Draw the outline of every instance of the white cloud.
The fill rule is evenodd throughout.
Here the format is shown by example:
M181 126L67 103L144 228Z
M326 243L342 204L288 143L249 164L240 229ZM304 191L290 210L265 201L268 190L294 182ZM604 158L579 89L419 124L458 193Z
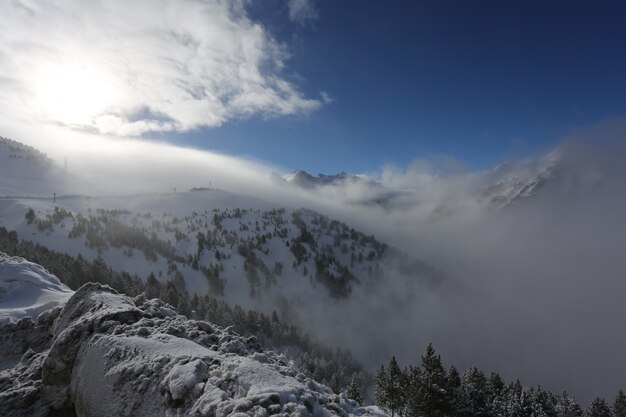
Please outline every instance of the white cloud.
M79 0L52 1L32 0L15 0L0 3L0 83L3 87L0 109L4 114L123 136L134 136L149 132L186 131L204 126L215 127L234 119L255 116L268 117L306 113L323 105L323 98L308 98L283 75L289 54L284 45L272 37L261 25L250 20L246 13L243 0L135 0L131 2L119 0L86 2Z
M310 21L315 20L319 17L318 12L314 4L314 0L289 0L288 4L289 16L291 20L299 24L303 25Z

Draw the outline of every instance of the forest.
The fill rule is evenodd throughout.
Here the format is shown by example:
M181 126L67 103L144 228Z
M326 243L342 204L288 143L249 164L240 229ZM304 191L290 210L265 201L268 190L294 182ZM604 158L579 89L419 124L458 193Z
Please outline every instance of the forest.
M475 367L470 368L461 375L455 366L451 366L446 370L438 354L430 343L418 363L402 370L393 356L387 367L381 366L376 378L376 403L393 417L626 417L626 395L620 390L611 406L605 399L597 397L585 409L572 397L565 392L555 394L538 387L525 388L518 379L507 384L499 374L493 372L488 376Z

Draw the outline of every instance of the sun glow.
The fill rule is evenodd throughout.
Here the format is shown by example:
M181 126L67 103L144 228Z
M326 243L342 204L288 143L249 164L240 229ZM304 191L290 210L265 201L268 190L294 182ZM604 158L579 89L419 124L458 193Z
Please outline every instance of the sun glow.
M114 102L115 96L113 85L100 71L77 64L65 64L46 68L40 74L36 83L36 91L37 103L44 117L58 123L81 126L88 126L93 124L93 119L104 112Z

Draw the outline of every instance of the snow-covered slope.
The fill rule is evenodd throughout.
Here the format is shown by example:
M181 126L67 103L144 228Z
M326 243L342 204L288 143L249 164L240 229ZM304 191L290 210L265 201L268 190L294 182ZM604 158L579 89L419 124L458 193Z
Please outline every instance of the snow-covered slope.
M151 273L162 282L181 277L189 291L202 295L208 292L225 297L229 302L263 309L269 313L274 310L276 296L302 307L323 299L340 299L349 297L352 292L383 284L393 276L422 283L432 283L436 276L433 270L370 236L357 231L344 224L309 210L298 210L246 208L217 208L227 205L251 203L263 207L262 202L242 200L219 190L205 192L190 192L167 195L128 197L123 199L93 198L88 202L84 198L62 199L56 202L25 200L0 201L0 222L10 230L15 230L20 239L36 242L52 249L89 260L102 259L115 270L136 274L145 280ZM25 216L31 208L34 217L30 220Z
M63 305L73 293L69 288L62 284L56 276L50 274L41 266L17 257L12 257L0 252L0 323L14 322L24 317L36 318L42 312L56 306Z
M536 160L530 161L524 164L502 164L485 173L485 182L488 184L479 195L485 201L501 208L513 205L522 201L527 201L536 195L539 190L555 179L558 171L559 155L557 152L551 152Z
M76 181L52 160L34 148L10 139L0 137L0 197L13 196L45 197L52 198L54 194L63 194L72 189L68 183Z
M254 338L244 338L206 322L190 320L178 315L160 300L132 299L99 284L86 284L73 295L62 310L56 309L35 322L29 320L3 327L0 351L15 350L13 335L36 328L46 329L50 335L49 343L39 344L36 350L27 348L18 364L0 373L0 408L4 416L50 416L54 415L99 416L210 416L215 417L276 416L309 417L384 415L376 407L363 407L304 376L282 356L261 350Z

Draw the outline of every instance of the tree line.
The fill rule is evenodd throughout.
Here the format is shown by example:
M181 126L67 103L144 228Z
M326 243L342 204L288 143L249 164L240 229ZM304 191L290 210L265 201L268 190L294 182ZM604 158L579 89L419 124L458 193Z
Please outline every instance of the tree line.
M538 387L524 388L519 380L506 384L499 374L493 372L488 376L475 367L468 369L462 376L453 365L447 371L430 343L418 366L410 365L402 370L393 356L387 367L381 366L376 379L376 401L379 406L393 417L626 417L626 395L620 390L612 405L600 397L595 398L585 410L574 399L565 392L557 395Z

